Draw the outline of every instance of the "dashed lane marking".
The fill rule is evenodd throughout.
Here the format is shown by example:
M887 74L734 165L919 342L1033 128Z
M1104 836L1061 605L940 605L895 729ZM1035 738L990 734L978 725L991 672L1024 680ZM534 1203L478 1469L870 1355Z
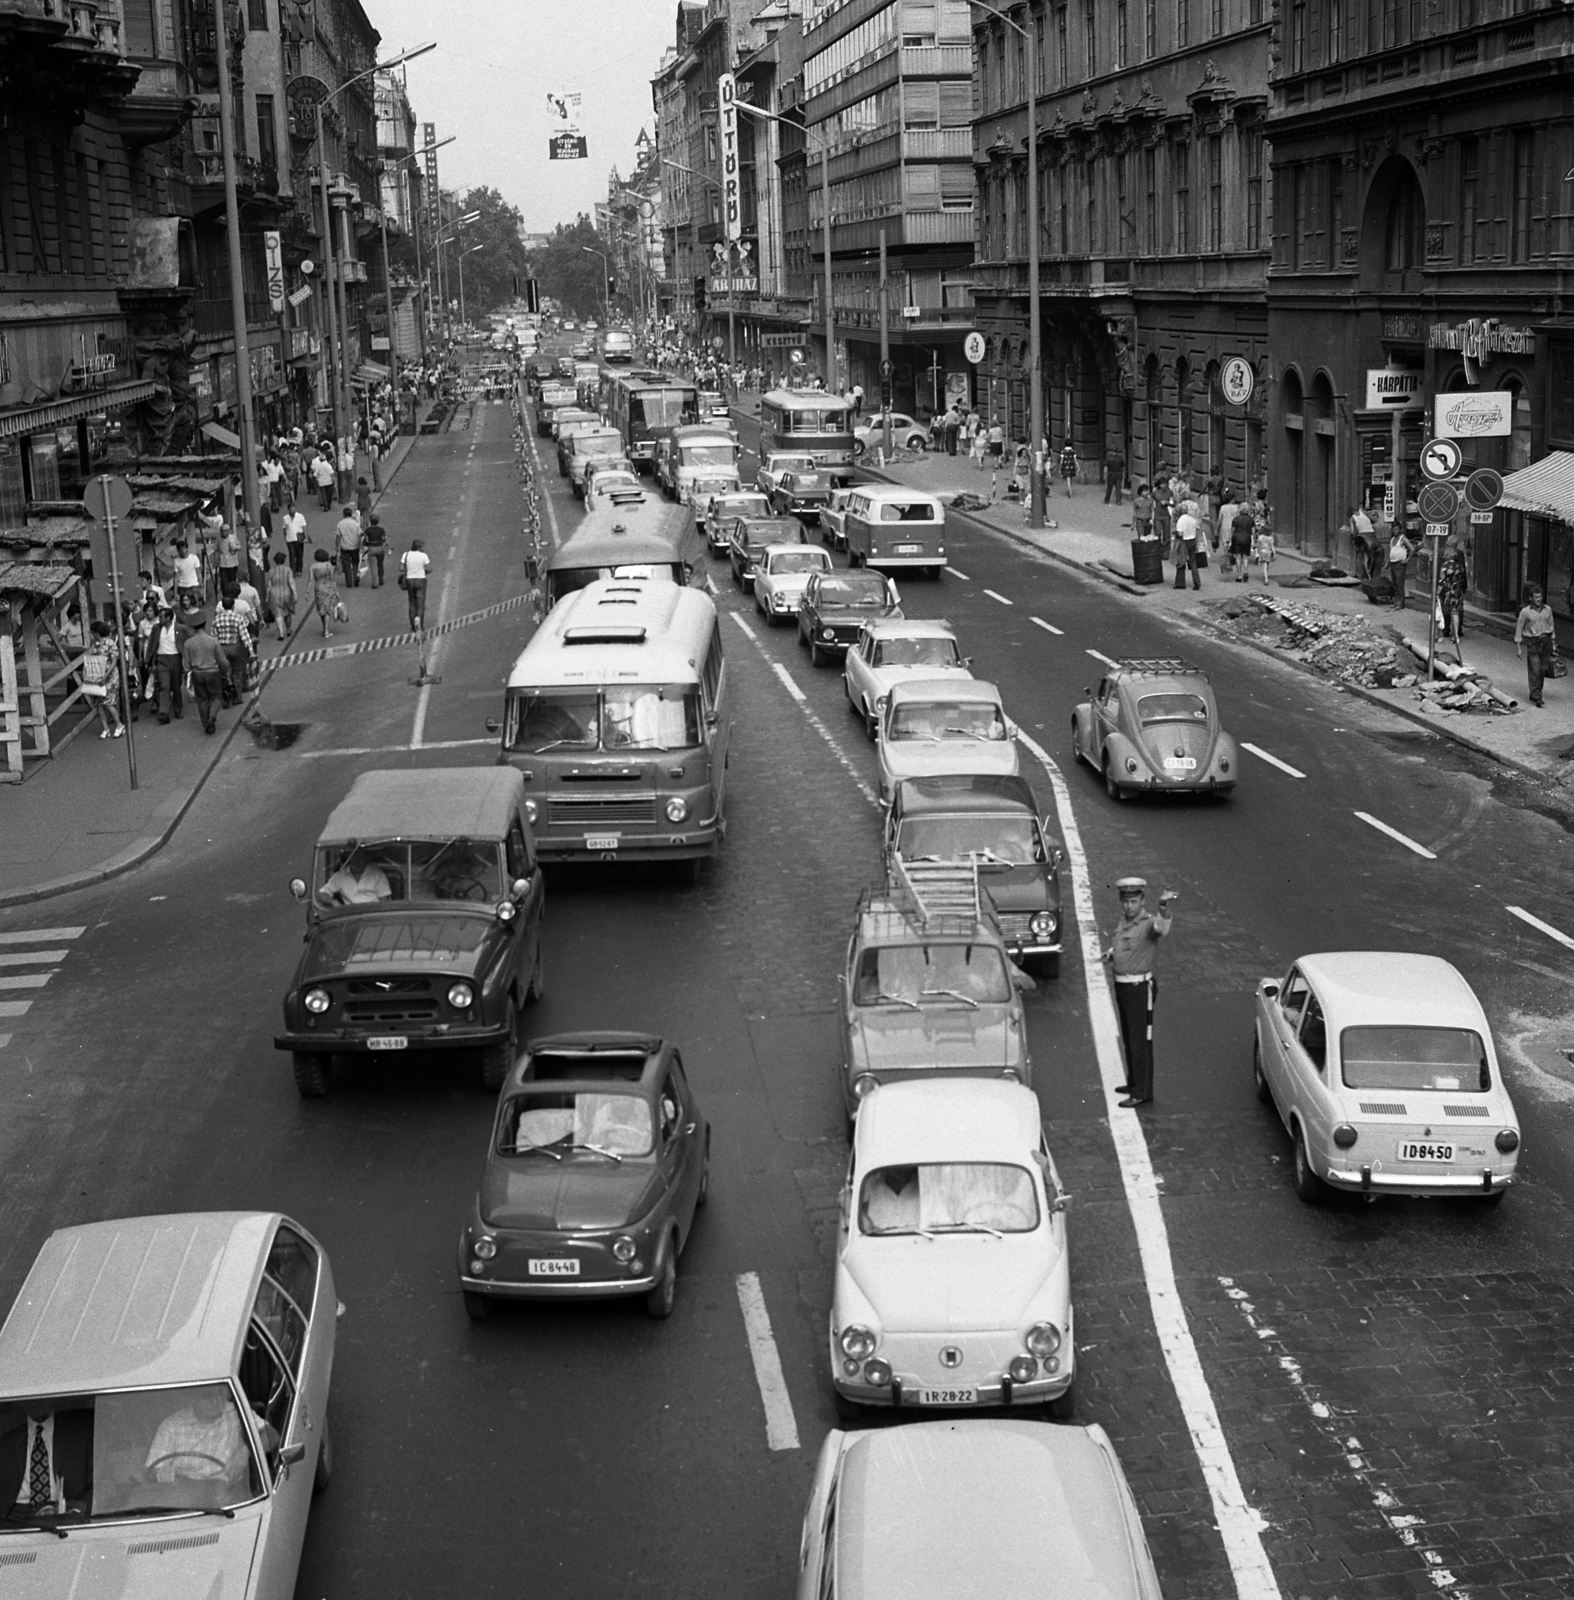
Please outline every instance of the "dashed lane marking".
M1091 657L1100 661L1112 668L1118 667L1120 663L1098 651L1093 649L1088 649L1084 652Z
M399 744L390 744L373 747L347 747L307 750L294 750L290 753L302 758L355 757L373 754L387 754L486 746L497 747L498 739L496 735L483 738Z
M800 1449L800 1440L779 1354L758 1276L751 1272L738 1275L736 1287L755 1375L765 1413L768 1448L775 1451Z
M1435 853L1420 844L1395 828L1369 813L1357 810L1353 814L1372 828L1391 838L1424 859L1433 860L1437 859Z
M1506 907L1510 914L1549 937L1570 950L1574 950L1574 938L1517 905L1510 905Z
M1030 616L1029 621L1055 636L1063 636L1063 630L1036 616Z
M6 1048L11 1041L12 1035L8 1033L0 1033L0 1049Z
M0 932L0 946L47 943L63 940L75 940L85 931L85 925Z
M1205 1480L1239 1600L1280 1600L1280 1591L1261 1539L1266 1520L1247 1502L1199 1355L1177 1284L1165 1217L1142 1123L1135 1112L1117 1109L1117 1086L1125 1075L1111 986L1105 978L1100 937L1095 919L1088 864L1064 776L1046 750L1020 730L1017 738L1040 762L1051 782L1072 881L1092 1035L1126 1199L1138 1243L1149 1303L1160 1347Z
M1306 774L1278 757L1252 743L1242 741L1241 748L1296 779L1304 779Z
M64 959L70 953L64 947L16 954L0 954L0 968L45 965L53 965Z
M1001 594L989 588L986 588L981 591L999 603L1006 606L1011 606L1015 603Z
M963 581L972 581L968 575L951 566L947 565L944 570L951 575Z

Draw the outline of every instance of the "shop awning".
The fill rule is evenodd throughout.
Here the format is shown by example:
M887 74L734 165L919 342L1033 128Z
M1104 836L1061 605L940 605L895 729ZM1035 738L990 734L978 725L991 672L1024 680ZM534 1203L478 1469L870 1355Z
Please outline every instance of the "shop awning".
M1574 452L1553 451L1539 461L1505 476L1502 504L1509 508L1574 523Z
M159 384L152 380L133 380L82 393L40 402L13 410L0 412L0 438L16 437L55 428L101 412L120 410L154 398L159 391Z
M205 436L233 450L240 450L241 440L237 434L214 421L209 421L202 424L201 431Z
M369 387L373 384L389 382L390 376L390 367L377 363L368 361L360 364L352 374L352 383L364 387Z

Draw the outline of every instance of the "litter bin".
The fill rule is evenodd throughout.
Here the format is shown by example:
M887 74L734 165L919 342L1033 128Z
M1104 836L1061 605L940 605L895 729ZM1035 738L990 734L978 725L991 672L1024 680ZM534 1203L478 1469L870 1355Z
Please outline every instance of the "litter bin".
M1158 539L1132 539L1131 544L1133 575L1134 581L1140 584L1162 584L1164 577L1161 552L1163 541Z

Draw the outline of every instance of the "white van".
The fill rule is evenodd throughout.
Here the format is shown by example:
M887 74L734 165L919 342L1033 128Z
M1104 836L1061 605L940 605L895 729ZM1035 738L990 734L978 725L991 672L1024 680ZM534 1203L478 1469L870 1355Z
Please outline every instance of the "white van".
M844 541L852 566L865 565L881 569L920 568L938 580L946 564L944 503L934 494L897 485L863 484L855 486L847 497L843 519Z

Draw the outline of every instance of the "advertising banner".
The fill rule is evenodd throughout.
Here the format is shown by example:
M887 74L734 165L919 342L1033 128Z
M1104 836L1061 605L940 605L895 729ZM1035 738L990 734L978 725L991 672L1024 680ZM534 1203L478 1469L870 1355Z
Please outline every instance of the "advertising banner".
M1514 397L1511 391L1474 391L1438 395L1435 399L1435 435L1444 438L1471 438L1508 436L1512 434Z
M587 141L581 130L582 95L580 91L565 91L547 94L549 116L549 160L587 159L588 154Z
M741 181L738 142L738 117L735 75L724 72L718 79L717 94L721 156L723 221L727 240L737 242L742 232L741 207Z

